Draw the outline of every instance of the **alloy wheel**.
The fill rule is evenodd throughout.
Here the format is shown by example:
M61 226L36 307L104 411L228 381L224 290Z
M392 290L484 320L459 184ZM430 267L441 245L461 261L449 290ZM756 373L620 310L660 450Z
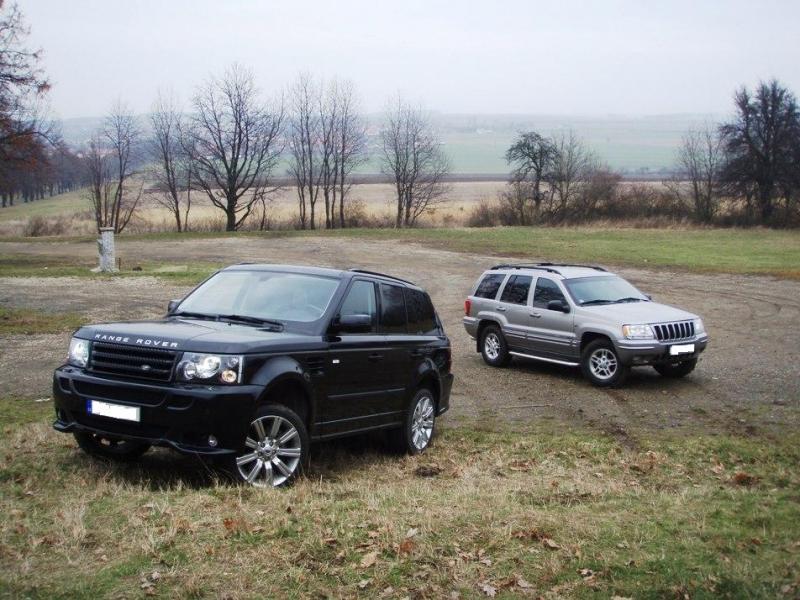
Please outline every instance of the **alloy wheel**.
M275 415L269 415L255 419L251 424L248 435L245 441L247 452L236 457L236 466L243 480L258 487L277 487L288 481L298 470L302 454L302 442L299 433L292 423L283 417Z
M589 367L593 375L600 380L607 380L612 378L618 370L618 363L616 355L610 350L606 348L597 348L590 356L589 363Z
M411 437L414 447L418 450L422 450L428 446L433 432L434 424L434 404L432 399L428 396L422 396L418 401L414 409L411 421Z

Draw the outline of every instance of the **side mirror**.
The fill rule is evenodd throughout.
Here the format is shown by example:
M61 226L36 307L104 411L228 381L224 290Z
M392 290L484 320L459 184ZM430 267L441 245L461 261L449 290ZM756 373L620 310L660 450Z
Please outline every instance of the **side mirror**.
M557 311L565 313L569 313L569 306L565 301L561 300L552 300L548 302L547 307L548 310Z
M172 314L177 308L182 301L182 299L174 299L169 301L167 310L167 314Z
M342 333L362 333L369 332L372 328L372 317L367 314L351 314L347 315L341 316L335 321L335 331Z

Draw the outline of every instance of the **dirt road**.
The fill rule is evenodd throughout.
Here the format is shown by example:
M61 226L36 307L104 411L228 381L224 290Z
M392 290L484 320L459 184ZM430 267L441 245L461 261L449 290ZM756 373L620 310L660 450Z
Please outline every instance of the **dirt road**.
M604 391L589 386L574 369L516 360L509 369L497 370L484 365L460 323L464 296L480 271L503 258L443 251L413 244L347 239L295 237L282 239L228 238L186 241L119 241L119 252L124 260L163 261L182 266L192 260L231 263L243 261L310 264L380 270L420 283L431 295L453 342L456 380L448 424L468 423L474 426L523 428L535 424L599 428L634 443L637 431L664 430L685 433L699 430L740 432L744 435L775 432L800 422L800 325L800 282L749 276L705 275L621 268L616 270L658 301L683 307L704 317L712 341L696 371L683 381L664 380L651 369L635 370L624 389ZM74 278L0 278L0 305L85 313L90 320L140 319L162 315L167 302L188 290L153 278L141 277L103 281ZM38 335L0 338L0 377L4 396L41 397L48 396L50 372L64 354L68 335ZM54 243L0 243L0 252L90 258L95 251L94 244L62 242Z

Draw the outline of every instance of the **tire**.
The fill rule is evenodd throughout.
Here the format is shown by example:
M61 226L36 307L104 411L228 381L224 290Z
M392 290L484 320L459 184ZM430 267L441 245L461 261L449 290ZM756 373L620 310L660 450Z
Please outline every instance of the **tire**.
M239 482L259 487L281 487L290 485L300 476L307 461L310 444L306 426L301 418L292 410L282 405L270 404L257 409L250 424L245 442L239 451L225 460L226 470Z
M94 457L121 462L128 462L135 461L150 449L150 444L144 442L140 442L109 437L95 433L83 432L74 432L73 435L79 447L86 453Z
M412 455L421 454L429 447L435 430L436 406L433 393L428 388L420 388L415 394L410 403L405 417L403 426L390 432L392 445L400 452Z
M676 363L666 363L653 365L653 367L658 373L664 377L673 378L681 378L687 375L693 371L697 364L697 358L687 360Z
M481 334L480 341L481 354L485 363L494 367L502 367L507 366L510 361L511 356L508 352L508 347L505 339L499 327L495 325L489 325L484 328Z
M630 371L630 367L622 364L618 354L612 343L607 339L596 339L587 345L581 355L581 369L585 378L598 387L619 387L624 383Z

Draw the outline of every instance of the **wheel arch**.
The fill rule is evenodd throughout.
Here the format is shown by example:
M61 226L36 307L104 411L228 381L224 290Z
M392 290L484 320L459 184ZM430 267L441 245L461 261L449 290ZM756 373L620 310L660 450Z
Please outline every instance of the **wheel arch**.
M481 352L481 338L486 327L491 326L495 326L499 328L502 334L502 325L500 322L490 318L484 318L479 321L478 328L476 334L476 348L477 352Z
M259 396L256 407L269 403L285 406L295 412L305 424L309 433L316 416L316 409L315 396L311 381L311 374L305 371L299 362L290 357L279 357L266 362L254 377L252 382L263 386L263 390Z

